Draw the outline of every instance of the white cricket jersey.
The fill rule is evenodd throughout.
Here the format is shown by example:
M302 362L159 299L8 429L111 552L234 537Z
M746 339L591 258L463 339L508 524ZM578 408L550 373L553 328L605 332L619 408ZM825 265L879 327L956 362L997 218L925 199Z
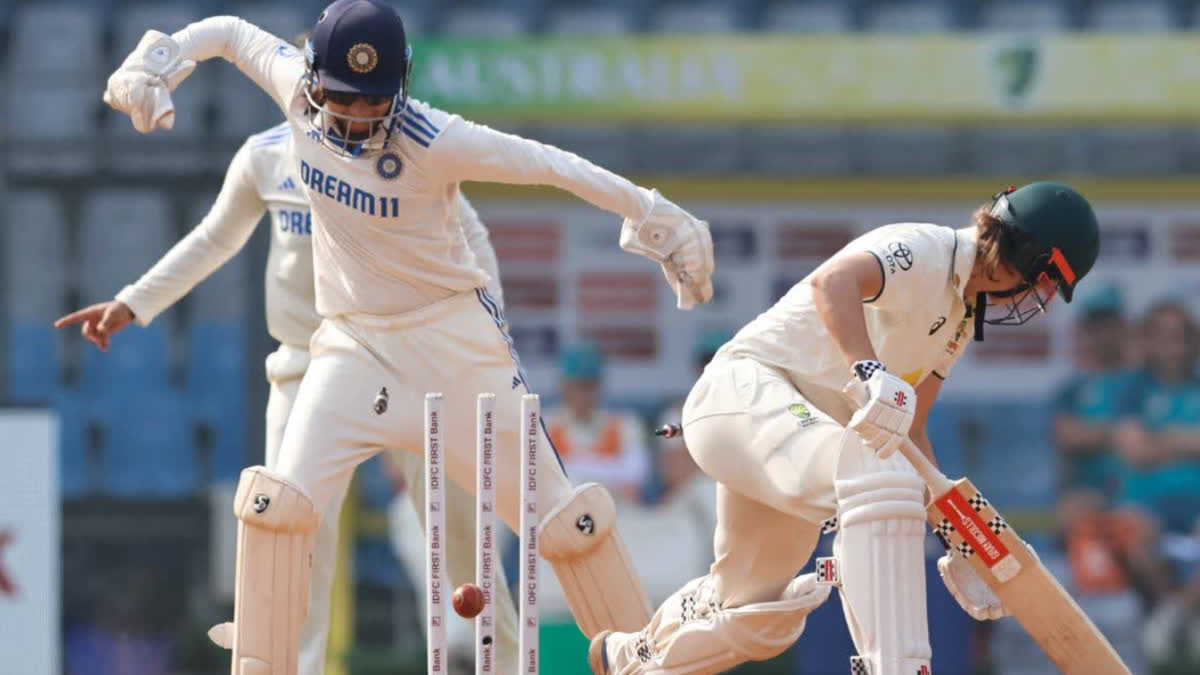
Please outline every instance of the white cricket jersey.
M286 42L236 17L213 17L193 24L174 34L185 58L199 61L219 56L233 63L274 99L290 121L301 178L312 206L316 307L322 316L356 313L387 315L405 312L485 284L486 278L472 256L460 222L459 183L469 180L518 184L545 184L565 189L597 206L631 219L643 219L653 204L651 193L568 152L472 123L410 98L403 122L392 135L385 151L364 156L338 156L321 143L321 132L311 127L304 92L305 63L300 53Z
M121 290L116 297L132 309L139 324L145 326L242 249L265 212L269 215L271 238L265 273L265 304L268 333L280 343L304 351L321 319L315 308L311 214L292 153L291 126L286 122L249 137L230 162L220 193L204 219L139 280ZM484 225L470 203L460 193L456 210L474 259L487 277L487 290L497 302L502 303L496 257Z
M977 237L974 227L957 230L932 224L900 223L880 227L850 242L838 255L866 251L875 256L883 273L884 286L876 297L864 299L863 306L868 332L877 355L890 371L915 387L931 374L944 380L974 334L973 320L969 318L963 292L975 261ZM851 371L816 311L810 275L796 285L772 307L748 324L717 352L719 356L750 357L785 372L801 391L818 395L839 392L851 378Z

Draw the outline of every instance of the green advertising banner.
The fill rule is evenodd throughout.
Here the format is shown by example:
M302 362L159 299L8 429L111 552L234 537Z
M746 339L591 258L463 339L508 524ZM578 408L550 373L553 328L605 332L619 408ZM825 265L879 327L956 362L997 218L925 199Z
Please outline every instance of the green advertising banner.
M853 35L644 37L487 40L436 37L415 41L414 94L448 110L475 117L551 122L604 121L804 121L808 122L897 121L916 123L1005 121L1047 123L1144 121L1191 121L1200 117L1200 38L1183 34L1153 37L1106 35L1017 35L959 34L923 37Z

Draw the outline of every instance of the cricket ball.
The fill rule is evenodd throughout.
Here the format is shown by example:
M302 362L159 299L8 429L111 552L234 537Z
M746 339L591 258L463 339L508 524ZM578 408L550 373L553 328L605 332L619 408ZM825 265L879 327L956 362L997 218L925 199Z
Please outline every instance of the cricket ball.
M468 619L474 618L483 610L485 603L485 597L480 587L474 584L468 583L457 587L453 593L452 604L456 613L462 617Z

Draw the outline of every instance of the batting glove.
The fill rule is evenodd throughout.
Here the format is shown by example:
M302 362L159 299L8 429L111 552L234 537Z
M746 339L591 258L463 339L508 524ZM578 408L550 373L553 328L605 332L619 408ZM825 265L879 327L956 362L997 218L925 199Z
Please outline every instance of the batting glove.
M654 203L647 216L638 223L628 218L623 221L619 244L623 250L643 256L660 263L667 281L678 297L677 307L684 310L692 308L697 302L705 303L711 300L713 293L711 278L714 271L713 244L708 225L662 196L657 190L649 190Z
M964 557L947 549L946 554L939 559L937 565L940 574L948 590L964 610L976 620L995 620L1009 616L1010 612ZM1036 550L1026 544L1032 555L1037 558Z
M156 128L171 129L174 123L174 108L170 94L196 67L195 61L182 59L180 46L172 37L151 29L143 37L135 49L109 78L103 100L113 108L130 116L134 128L141 133L149 133Z
M858 404L859 408L852 416L847 426L859 434L867 445L873 449L881 459L886 459L907 439L916 407L916 395L911 385L901 379L890 374L882 364L876 361L858 361L854 365L855 378L845 387L844 392Z

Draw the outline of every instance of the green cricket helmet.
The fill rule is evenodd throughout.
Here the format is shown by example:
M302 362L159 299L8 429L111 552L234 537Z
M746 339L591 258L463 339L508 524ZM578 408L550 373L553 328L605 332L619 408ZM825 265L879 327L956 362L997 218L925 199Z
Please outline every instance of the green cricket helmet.
M1008 304L1009 312L1000 318L985 320L983 310L986 297L977 298L977 335L982 336L981 323L1001 325L1021 325L1043 311L1054 295L1061 294L1066 302L1071 302L1077 284L1094 266L1100 247L1098 222L1092 207L1084 197L1068 186L1053 182L1037 182L1018 188L1010 187L995 196L991 214L1006 226L1002 236L1008 239L1003 248L1008 251L1008 261L1021 275L1023 282L1009 291L985 294Z

